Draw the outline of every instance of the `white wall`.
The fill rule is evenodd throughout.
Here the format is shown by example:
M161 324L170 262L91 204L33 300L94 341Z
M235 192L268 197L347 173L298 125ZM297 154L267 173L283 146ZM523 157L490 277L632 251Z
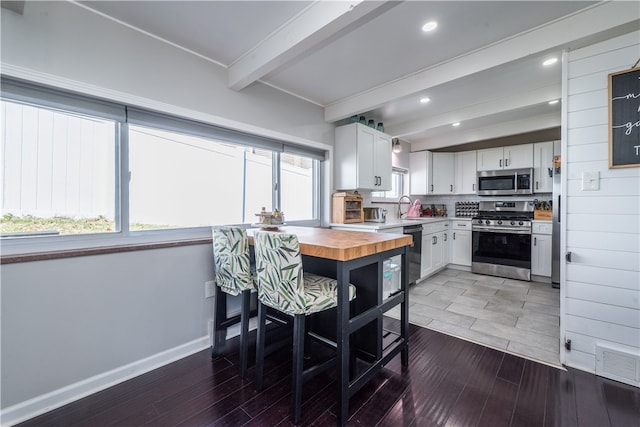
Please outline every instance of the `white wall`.
M596 368L596 344L605 345L640 358L640 168L608 169L608 74L630 68L640 56L640 32L635 32L568 53L568 85L566 141L563 141L562 154L566 159L564 172L565 186L565 251L572 251L572 262L565 264L564 280L561 292L562 329L565 335L560 340L572 339L572 351L561 350L561 360L568 365L591 372ZM596 191L581 191L581 178L584 171L600 172L600 189ZM634 384L640 385L640 378Z
M2 424L9 424L44 411L210 345L207 331L213 301L204 299L204 282L213 279L210 244L85 257L2 265L1 310L2 343L1 348L1 392ZM333 142L333 126L324 122L321 108L257 83L238 93L226 88L226 70L215 64L132 30L66 2L26 2L23 15L1 9L1 69L4 74L185 116L204 121L304 144L331 149ZM331 192L330 164L325 162L325 192Z
M57 79L56 86L85 91L94 89L97 95L109 96L119 101L148 101L157 108L197 115L200 119L219 124L266 132L298 142L333 144L333 126L325 123L322 108L259 83L253 84L241 92L227 89L225 68L107 19L68 2L26 2L22 16L2 8L1 48L3 73L41 80L50 76Z
M189 350L195 351L209 344L207 322L211 317L211 300L204 300L204 282L213 278L210 244L172 248L2 265L2 408L14 405L125 366L171 349L192 343Z

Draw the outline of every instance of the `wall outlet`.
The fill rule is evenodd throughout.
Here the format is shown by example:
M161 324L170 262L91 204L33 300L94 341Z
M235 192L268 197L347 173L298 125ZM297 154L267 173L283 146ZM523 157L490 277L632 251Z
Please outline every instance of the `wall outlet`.
M593 171L589 172L585 170L582 174L582 191L594 191L599 190L599 171Z
M214 290L216 285L215 281L206 281L205 284L205 298L212 298L214 295Z

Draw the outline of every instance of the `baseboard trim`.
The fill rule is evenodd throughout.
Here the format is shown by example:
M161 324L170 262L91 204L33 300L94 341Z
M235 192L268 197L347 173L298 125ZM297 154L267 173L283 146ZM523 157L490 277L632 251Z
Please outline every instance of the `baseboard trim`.
M0 421L1 426L11 426L42 414L140 375L210 347L210 336L205 336L162 352L103 373L8 407L1 410Z

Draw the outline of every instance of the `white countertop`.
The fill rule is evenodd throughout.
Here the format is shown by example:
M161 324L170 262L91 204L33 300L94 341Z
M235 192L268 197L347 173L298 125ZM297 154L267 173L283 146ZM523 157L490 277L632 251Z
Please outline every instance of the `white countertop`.
M341 224L337 223L328 224L332 227L355 228L358 229L375 231L398 227L401 227L420 224L425 224L451 220L471 220L471 218L445 217L424 217L417 219L396 219L387 221L383 223L366 222L360 223Z

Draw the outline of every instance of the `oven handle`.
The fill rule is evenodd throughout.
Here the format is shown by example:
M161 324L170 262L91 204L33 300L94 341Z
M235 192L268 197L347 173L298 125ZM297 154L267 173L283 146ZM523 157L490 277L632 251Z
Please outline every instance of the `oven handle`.
M472 228L472 231L485 232L498 232L512 234L532 234L531 229L517 229L502 227L480 227L476 226Z

